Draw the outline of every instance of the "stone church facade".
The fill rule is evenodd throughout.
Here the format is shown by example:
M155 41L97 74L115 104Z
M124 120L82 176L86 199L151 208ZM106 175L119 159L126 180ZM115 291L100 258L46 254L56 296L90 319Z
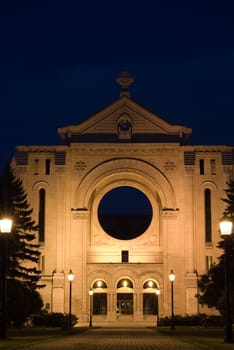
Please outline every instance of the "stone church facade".
M133 80L127 72L123 72L117 79L120 89L120 96L116 101L78 125L69 125L57 130L62 143L54 146L18 146L12 163L22 180L33 210L34 220L39 223L38 240L41 253L40 268L42 272L42 281L47 286L40 290L46 310L53 312L68 312L71 301L72 312L78 316L80 325L89 323L91 307L93 324L118 323L130 322L154 324L157 316L171 316L171 283L168 276L172 269L176 275L173 287L174 314L183 315L202 312L196 298L198 277L209 269L210 264L216 261L221 252L216 246L219 239L219 222L225 206L221 200L225 195L226 182L233 177L233 147L203 145L194 147L191 143L192 130L184 126L170 124L135 101L130 96L129 87ZM107 194L118 188L124 190L137 190L149 203L148 219L144 228L132 232L132 236L125 233L119 236L117 227L117 236L101 222L100 204ZM71 269L74 274L71 291L67 275ZM127 198L123 194L116 206L121 208ZM136 214L132 221L138 223L140 215ZM91 287L93 291L93 296L88 295ZM160 295L155 294L160 289Z

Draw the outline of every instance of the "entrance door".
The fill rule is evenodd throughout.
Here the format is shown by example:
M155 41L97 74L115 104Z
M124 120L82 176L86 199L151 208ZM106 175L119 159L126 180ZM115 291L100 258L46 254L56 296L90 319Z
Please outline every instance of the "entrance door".
M133 314L133 294L131 293L118 293L117 296L117 313L121 314L122 315L129 315Z

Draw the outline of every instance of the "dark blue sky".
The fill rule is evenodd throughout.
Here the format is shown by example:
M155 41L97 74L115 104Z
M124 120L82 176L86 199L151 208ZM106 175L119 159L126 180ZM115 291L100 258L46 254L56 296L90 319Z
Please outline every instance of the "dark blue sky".
M152 207L150 202L148 198L144 194L144 193L137 189L132 187L126 186L120 186L122 187L117 187L111 190L104 195L100 203L98 208L99 214L106 214L110 215L117 214L137 214L152 215Z
M187 125L193 129L193 144L223 144L234 145L233 129L234 121L234 1L165 1L87 1L83 4L79 1L38 1L8 1L0 5L0 113L1 117L0 166L12 156L16 145L49 145L57 143L57 127L79 123L115 100L119 97L119 88L115 81L116 76L123 70L128 70L136 80L130 89L132 98L170 123Z

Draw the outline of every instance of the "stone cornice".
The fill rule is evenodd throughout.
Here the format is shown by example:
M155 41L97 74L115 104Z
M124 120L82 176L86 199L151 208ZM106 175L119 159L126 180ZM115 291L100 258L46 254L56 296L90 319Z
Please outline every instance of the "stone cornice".
M50 145L42 146L38 145L30 146L21 145L16 147L16 151L21 152L25 151L30 152L42 152L40 153L46 152L53 153L57 151L66 151L70 148L68 146L60 145Z
M84 208L71 208L72 218L73 220L82 219L87 219L89 217L89 213L88 209Z
M178 216L179 212L179 208L162 208L164 209L160 210L160 216L164 219L176 219Z
M180 147L176 144L165 145L161 144L153 145L154 144L148 145L141 145L143 144L135 145L137 144L131 145L127 144L115 145L116 144L110 145L93 145L88 146L82 145L71 148L71 156L83 155L98 154L109 154L107 155L116 154L127 154L125 155L134 154L147 154L145 153L152 154L160 154L163 152L176 152L181 151Z

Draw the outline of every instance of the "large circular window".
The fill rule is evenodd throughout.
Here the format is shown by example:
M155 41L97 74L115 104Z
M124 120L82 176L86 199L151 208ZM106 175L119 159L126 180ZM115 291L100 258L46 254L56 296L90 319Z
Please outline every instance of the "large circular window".
M150 224L152 219L152 207L150 202L144 193L135 188L128 186L122 186L113 189L105 194L101 200L98 207L98 216L99 222L105 232L117 239L125 240L134 239L144 233Z

